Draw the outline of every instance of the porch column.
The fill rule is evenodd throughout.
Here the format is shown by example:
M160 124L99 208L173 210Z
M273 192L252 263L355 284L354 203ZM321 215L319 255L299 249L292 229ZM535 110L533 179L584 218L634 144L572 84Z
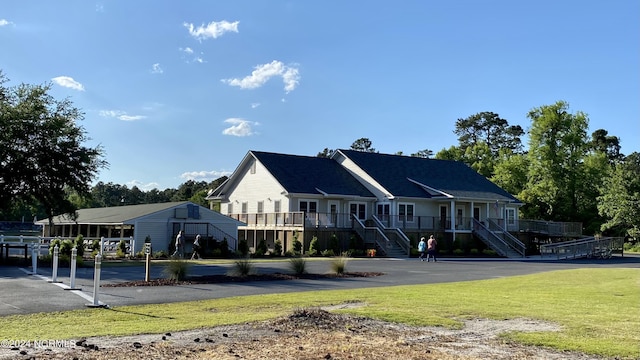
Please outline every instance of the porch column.
M450 206L451 210L451 223L452 237L453 241L455 241L456 235L456 222L455 211L456 213L455 206L455 200L451 200Z

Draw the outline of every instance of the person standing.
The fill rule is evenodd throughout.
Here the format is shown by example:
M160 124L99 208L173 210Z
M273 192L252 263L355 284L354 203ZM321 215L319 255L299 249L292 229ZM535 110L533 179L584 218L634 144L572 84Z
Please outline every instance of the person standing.
M432 257L434 262L437 262L436 254L437 252L437 241L434 237L434 235L430 235L430 237L428 241L427 242L427 260L425 261L429 262L430 257Z
M194 241L193 246L193 251L191 259L192 260L201 258L200 253L200 249L201 247L199 242L200 240L200 234L197 234Z
M425 237L421 237L420 241L418 244L418 250L420 254L419 257L420 261L424 261L424 258L426 247Z
M172 253L172 257L177 257L182 258L183 256L183 249L184 239L183 232L184 231L180 230L176 237L175 244L175 250L173 254Z

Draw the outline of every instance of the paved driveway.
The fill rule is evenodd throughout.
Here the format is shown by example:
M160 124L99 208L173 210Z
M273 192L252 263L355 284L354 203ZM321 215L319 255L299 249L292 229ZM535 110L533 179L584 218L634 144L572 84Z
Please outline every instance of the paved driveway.
M316 280L259 281L255 282L143 287L100 287L97 301L93 298L94 268L77 269L75 290L69 290L69 269L59 269L56 283L51 283L51 269L39 267L37 275L30 275L31 268L0 267L0 316L41 312L50 312L83 308L96 303L112 306L175 302L259 294L281 293L333 289L365 289L387 286L467 281L521 275L548 271L589 267L600 268L640 268L640 256L626 256L604 260L543 261L535 258L517 260L503 260L441 259L436 263L421 262L415 259L353 259L348 262L346 270L350 272L381 272L385 274L377 277ZM144 279L144 266L103 266L100 275L102 284ZM287 261L255 262L257 273L279 272L290 273ZM194 275L225 274L232 265L193 265L189 273ZM330 271L330 260L311 260L306 263L310 273L326 273ZM152 266L151 278L163 277L162 266Z

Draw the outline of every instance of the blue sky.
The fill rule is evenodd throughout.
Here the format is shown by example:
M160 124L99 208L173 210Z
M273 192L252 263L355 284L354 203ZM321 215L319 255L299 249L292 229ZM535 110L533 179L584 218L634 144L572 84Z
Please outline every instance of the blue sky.
M583 111L590 117L589 133L601 128L620 138L625 155L640 149L640 0L434 1L339 1L335 0L263 1L29 1L9 0L0 7L0 67L13 85L52 83L52 95L60 99L67 97L86 114L81 124L92 139L88 145L103 145L110 167L100 172L98 180L146 189L176 188L188 179L209 181L232 172L250 149L313 156L325 149L348 148L357 138L369 138L378 152L410 154L427 148L436 152L457 144L454 121L486 110L497 113L511 124L530 128L526 115L532 108L567 100L572 112Z

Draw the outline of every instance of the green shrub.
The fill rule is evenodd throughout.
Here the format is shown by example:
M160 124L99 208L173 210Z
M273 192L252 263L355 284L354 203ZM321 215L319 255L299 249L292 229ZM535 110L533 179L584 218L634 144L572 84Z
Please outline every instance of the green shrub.
M336 234L332 234L329 240L328 249L329 249L333 250L334 254L336 254L340 253L339 244L338 238Z
M98 251L99 253L100 247L100 240L96 240L98 239L94 240L93 241L91 247L92 251Z
M174 259L169 261L163 271L164 273L169 279L179 281L186 279L189 267L189 263L185 260Z
M226 237L220 242L219 249L221 253L221 257L227 258L231 257L231 252L229 248L228 239L227 241Z
M74 246L76 247L77 252L77 256L82 257L84 254L84 249L85 251L84 244L84 239L83 235L78 235L75 240Z
M162 250L154 252L153 253L153 258L159 259L163 259L168 258L168 254L166 251Z
M482 252L482 254L486 256L490 256L493 257L497 255L497 254L494 250L490 249L484 249Z
M285 252L285 256L288 257L292 257L296 256L294 252L290 250L288 250Z
M464 251L461 249L458 248L453 250L453 254L457 256L460 256L464 254Z
M630 242L626 242L623 246L624 251L629 252L640 252L640 242L636 242L634 243Z
M477 256L479 254L479 250L475 248L471 248L473 249L470 249L469 253L471 254L469 255Z
M302 244L298 239L299 234L298 233L296 230L294 230L293 235L293 247L294 255L300 255L302 251Z
M301 254L302 248L302 243L296 239L293 243L293 252L296 256Z
M248 243L246 239L242 239L244 240L240 240L238 244L238 250L239 252L242 257L246 257L247 256L249 252L249 248Z
M261 239L263 240L260 240L256 248L255 253L256 256L264 256L268 251L268 250L265 239Z
M336 255L332 249L328 249L323 251L322 251L321 255L325 257L331 257Z
M289 266L293 273L297 275L301 275L306 273L306 268L307 264L306 259L305 259L301 257L294 257L289 260Z
M274 254L277 256L281 256L283 248L282 247L282 241L278 239L276 239L274 245Z
M234 276L247 276L254 273L255 269L254 263L247 257L236 260L233 267L230 271L230 274Z
M313 236L310 242L309 249L309 254L310 256L314 256L318 254L319 250L318 248L319 244L319 241L317 237L315 236Z
M120 240L117 247L117 252L121 252L123 255L118 257L125 257L123 256L127 254L127 242L124 240Z
M215 248L217 249L213 249L210 254L211 254L212 257L214 257L218 258L223 257L222 254L222 250L219 248Z

